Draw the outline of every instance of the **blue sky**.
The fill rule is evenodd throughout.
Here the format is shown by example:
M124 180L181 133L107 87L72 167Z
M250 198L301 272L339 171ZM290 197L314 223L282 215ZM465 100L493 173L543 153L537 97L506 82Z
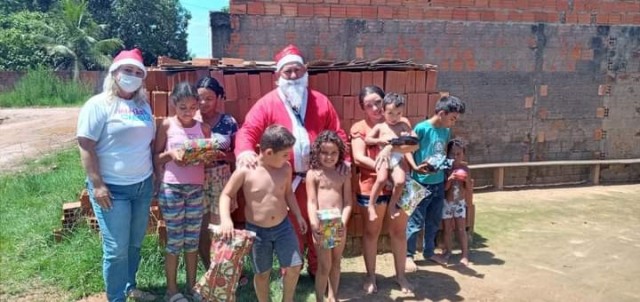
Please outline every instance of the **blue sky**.
M181 5L187 10L191 12L192 18L189 23L187 45L189 51L196 57L211 57L211 43L209 21L209 11L216 11L229 4L229 0L180 0Z

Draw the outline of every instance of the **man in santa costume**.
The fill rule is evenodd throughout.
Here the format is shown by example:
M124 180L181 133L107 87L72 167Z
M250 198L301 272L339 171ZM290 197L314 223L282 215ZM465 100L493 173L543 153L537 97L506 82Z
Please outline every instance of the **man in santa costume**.
M295 45L289 45L279 52L275 57L276 62L277 88L266 94L250 109L240 130L236 133L235 152L238 166L255 167L257 158L256 147L264 130L270 125L279 124L291 131L296 138L290 163L294 169L294 176L292 186L300 209L308 225L307 198L304 177L309 167L310 150L313 142L319 133L325 130L335 130L342 140L347 144L347 136L341 128L338 115L332 104L326 96L319 92L308 88L308 74L300 51ZM317 260L311 232L304 234L298 234L300 252L304 255L304 245L308 248L307 258L308 262L308 272L313 278L317 268ZM349 164L345 162L340 168L341 173L349 173ZM295 229L299 230L295 219L291 215Z

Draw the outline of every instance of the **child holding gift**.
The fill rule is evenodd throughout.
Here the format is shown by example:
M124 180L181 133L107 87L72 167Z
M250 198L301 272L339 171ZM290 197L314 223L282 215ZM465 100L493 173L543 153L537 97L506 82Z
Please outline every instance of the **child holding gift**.
M203 201L204 164L187 165L184 155L185 142L190 140L208 138L212 135L209 126L194 119L194 116L198 109L198 97L197 90L187 82L182 82L175 86L170 96L176 112L175 116L164 119L156 134L154 149L154 167L157 179L161 182L159 186L158 198L167 229L167 239L165 259L165 270L167 282L167 300L184 302L188 300L178 291L177 280L178 255L183 251L186 265L187 287L189 291L195 286L197 263L199 235L204 210Z
M469 169L465 160L465 150L464 143L458 139L452 139L447 146L447 157L454 160L453 165L445 184L445 201L443 209L444 236L445 250L443 253L444 259L447 263L451 254L452 246L452 235L455 228L457 231L457 236L461 249L461 257L460 264L465 265L469 265L468 256L468 238L466 232L466 210L467 206L466 201L471 199L469 198L472 188L470 173Z
M306 233L307 225L301 214L291 186L293 172L289 160L295 140L294 136L283 126L275 124L266 128L259 142L260 153L257 159L257 167L253 169L243 166L235 170L222 192L219 200L221 225L220 229L224 239L233 237L233 223L230 216L231 202L236 197L238 190L243 189L246 203L245 207L246 229L255 233L256 238L252 248L252 265L255 272L254 283L257 297L259 302L267 302L269 298L269 280L273 262L273 252L277 254L280 265L285 271L283 283L283 302L292 302L302 263L302 257L298 247L296 234L292 224L288 217L288 210L292 211L296 218L302 234Z
M384 118L384 122L375 125L372 129L366 136L364 141L368 145L377 145L384 146L390 143L391 139L396 139L402 136L411 136L415 137L416 135L408 124L403 121L403 111L405 104L405 97L396 93L387 93L384 98L382 103ZM386 168L377 169L377 178L372 188L368 208L369 218L372 222L377 219L377 214L375 208L376 201L385 184L390 176L393 182L393 189L388 208L392 219L398 217L400 209L396 206L401 196L405 183L406 168L404 162L404 158L405 154L400 152L392 152ZM412 148L406 151L411 152L417 149L417 145Z
M345 245L346 225L351 213L351 178L349 174L345 175L340 174L336 169L345 158L346 148L344 143L335 131L325 130L318 135L312 147L310 164L311 168L306 175L306 186L308 197L308 212L318 259L318 267L315 278L316 301L323 302L327 292L327 301L337 302L337 291L339 286L340 272L340 262Z

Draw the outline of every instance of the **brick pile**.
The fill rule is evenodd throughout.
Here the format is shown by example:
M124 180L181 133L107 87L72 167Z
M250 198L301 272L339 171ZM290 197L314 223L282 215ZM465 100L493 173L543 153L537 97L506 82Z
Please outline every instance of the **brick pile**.
M388 92L395 92L406 96L405 116L414 124L433 114L436 102L441 94L436 90L438 73L436 65L419 65L404 61L399 64L380 65L363 63L356 64L352 67L342 64L309 68L309 87L327 95L340 115L342 128L348 133L352 124L364 118L363 112L358 105L358 95L363 86L376 85ZM218 111L230 114L242 123L247 112L259 98L275 88L276 78L272 68L256 66L243 67L233 66L198 66L191 65L180 68L150 68L145 84L149 92L151 105L156 118L171 116L174 112L169 100L170 92L177 83L184 81L194 83L201 77L208 75L218 80L225 89L226 100L218 104ZM347 254L359 254L361 249L360 241L363 234L363 210L356 206L353 211L351 222L348 229ZM166 230L158 207L153 205L151 211L150 225L153 223L161 238L161 244L166 238ZM380 252L390 251L389 241L386 237L388 231L386 221L383 226ZM244 223L242 197L239 197L240 208L232 214L238 226ZM216 62L198 58L198 62ZM357 186L357 180L354 175L353 184Z

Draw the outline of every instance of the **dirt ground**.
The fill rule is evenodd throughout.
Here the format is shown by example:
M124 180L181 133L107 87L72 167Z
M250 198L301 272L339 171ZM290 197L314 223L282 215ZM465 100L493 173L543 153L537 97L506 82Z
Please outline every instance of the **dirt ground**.
M72 108L52 108L0 109L0 155L0 172L5 172L19 170L24 162L34 160L55 150L75 144L75 131L77 118L80 108L74 107Z
M640 184L632 185L545 189L481 193L476 194L476 235L470 257L472 265L466 269L457 265L443 267L418 260L420 271L408 275L416 288L415 295L402 295L393 281L392 256L388 254L378 256L378 294L364 296L361 289L364 270L362 257L344 259L342 267L341 300L348 301L600 301L640 301L637 277L640 273L640 234L637 229L640 224ZM74 143L75 125L79 108L56 108L52 109L0 109L0 173L19 170L23 163ZM53 288L40 286L36 279L32 291L11 297L10 301L68 301L68 295ZM91 297L82 301L104 301L104 294Z
M513 191L476 194L476 238L469 258L474 263L468 268L455 265L447 268L420 261L420 271L408 275L416 287L415 296L402 295L393 281L393 268L391 254L378 256L379 294L362 297L363 262L362 257L347 259L343 262L342 298L349 301L602 301L640 301L637 277L640 273L640 234L637 229L640 222L640 185L631 185Z

